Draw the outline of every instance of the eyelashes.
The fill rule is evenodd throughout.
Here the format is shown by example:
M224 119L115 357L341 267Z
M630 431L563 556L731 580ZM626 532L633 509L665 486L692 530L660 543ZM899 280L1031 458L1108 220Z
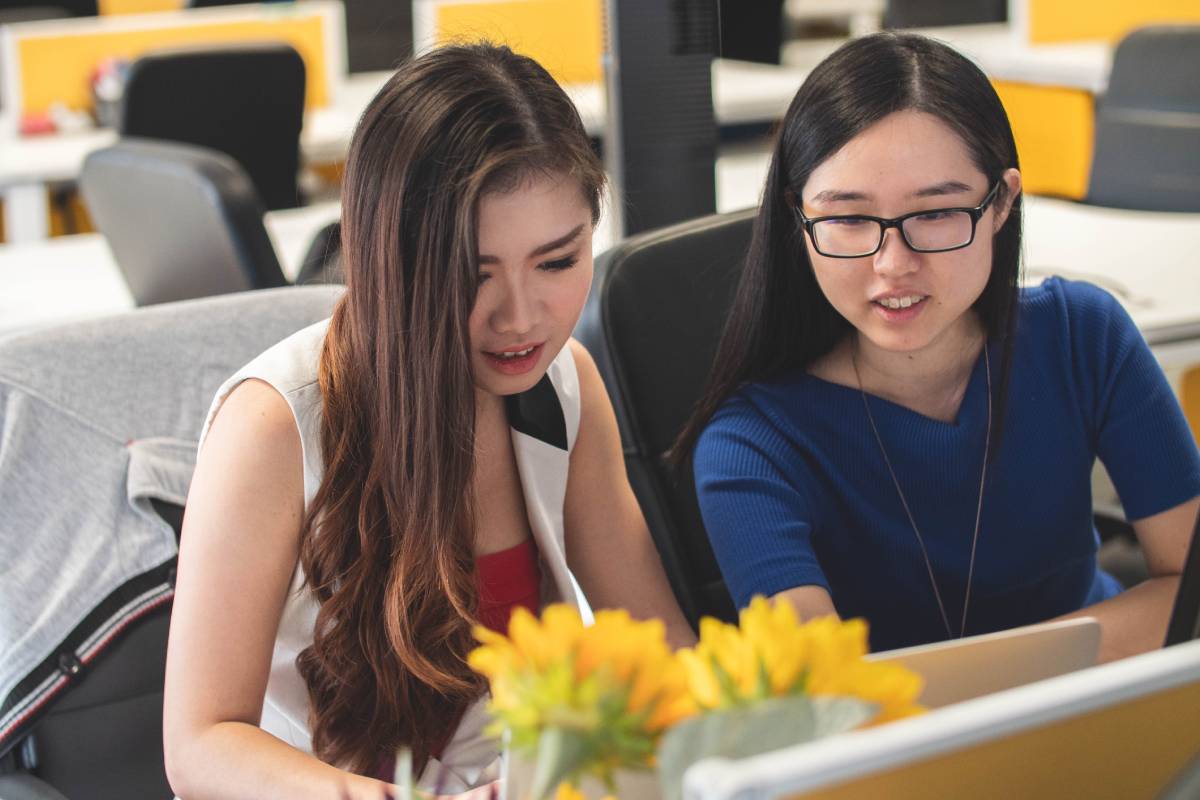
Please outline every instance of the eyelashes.
M572 255L551 261L541 263L538 268L545 271L556 272L572 268L579 260L577 253Z
M537 269L547 272L559 272L567 270L575 266L579 261L579 253L576 253L554 260L542 262L537 265ZM491 277L490 273L484 272L480 272L477 281L477 286L481 285Z

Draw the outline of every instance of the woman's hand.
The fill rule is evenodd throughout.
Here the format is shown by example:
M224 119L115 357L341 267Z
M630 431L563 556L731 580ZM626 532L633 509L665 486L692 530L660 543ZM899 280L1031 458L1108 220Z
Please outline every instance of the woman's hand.
M370 781L369 783L357 784L353 786L347 785L343 790L339 800L407 800L401 787L393 784L385 784L378 781ZM494 800L499 797L499 781L494 781L461 793L455 794L431 794L418 790L412 792L412 800Z

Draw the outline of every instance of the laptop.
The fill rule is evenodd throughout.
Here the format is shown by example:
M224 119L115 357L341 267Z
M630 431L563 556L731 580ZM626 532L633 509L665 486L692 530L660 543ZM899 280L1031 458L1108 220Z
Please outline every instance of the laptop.
M868 660L902 664L921 675L926 684L918 701L928 708L937 708L1093 666L1097 660L1100 638L1100 625L1095 619L1085 617L1044 623L958 639L870 654Z

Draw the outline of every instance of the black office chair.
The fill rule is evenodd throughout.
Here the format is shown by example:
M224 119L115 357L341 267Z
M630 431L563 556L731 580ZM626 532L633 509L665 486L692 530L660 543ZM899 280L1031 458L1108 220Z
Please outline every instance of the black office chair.
M1111 207L1158 211L1200 211L1200 98L1200 25L1167 25L1142 28L1125 36L1115 51L1108 89L1097 108L1094 153L1087 202Z
M1007 19L1007 0L888 0L883 18L883 27L888 28L908 28L1002 22Z
M264 209L249 179L232 158L217 151L179 143L129 139L88 155L81 172L80 187L90 214L106 238L138 306L262 288L288 285L263 222Z
M183 142L216 149L233 157L248 175L269 211L301 205L298 186L299 138L303 121L305 93L305 64L296 50L286 43L269 43L163 50L140 56L130 67L122 99L119 129L121 135Z
M749 241L755 209L726 214L710 216L640 235L618 245L598 258L592 293L575 334L595 358L614 405L624 447L627 471L682 609L694 626L701 615L731 620L736 613L712 553L698 509L690 469L677 475L662 459L691 412L706 383Z
M329 284L344 284L345 280L341 249L340 221L333 221L317 232L306 251L295 279L296 285Z
M0 542L15 549L0 554L7 567L0 588L0 606L8 616L12 600L59 590L27 577L41 569L56 581L72 574L62 566L73 559L146 565L96 603L90 584L63 593L80 601L84 613L53 629L61 640L49 653L18 651L21 635L9 625L0 627L0 663L10 675L14 658L34 660L26 675L0 695L0 799L17 800L169 798L162 751L162 693L175 549L168 525L178 534L198 436L215 391L226 378L270 345L328 315L341 290L335 287L308 287L244 293L149 308L107 318L8 334L0 339L0 478ZM68 476L50 489L30 486L31 476Z

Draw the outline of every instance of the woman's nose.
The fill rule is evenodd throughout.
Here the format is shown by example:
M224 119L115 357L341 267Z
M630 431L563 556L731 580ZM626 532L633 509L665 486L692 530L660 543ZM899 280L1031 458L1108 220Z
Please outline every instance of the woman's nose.
M530 331L534 325L534 309L536 304L526 286L509 283L505 288L504 296L496 307L492 315L492 327L497 333L518 334Z
M874 257L873 269L877 274L888 276L904 275L915 271L919 266L919 255L910 248L898 228L889 228L884 231L883 242Z

